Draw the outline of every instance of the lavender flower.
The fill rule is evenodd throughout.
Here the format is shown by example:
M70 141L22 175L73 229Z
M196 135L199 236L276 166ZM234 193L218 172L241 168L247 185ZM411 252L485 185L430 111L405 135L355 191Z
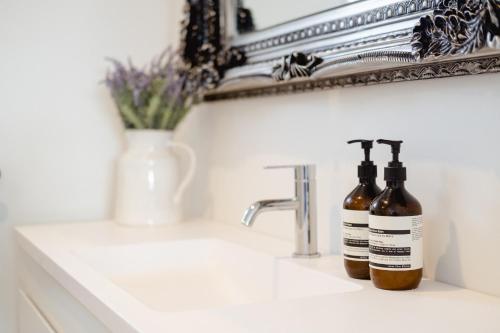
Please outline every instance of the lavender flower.
M153 59L149 65L143 69L139 69L129 60L127 66L114 59L107 59L113 64L113 69L106 74L105 83L109 89L122 118L126 128L141 129L158 129L173 130L188 112L196 92L195 85L189 79L189 72L185 70L181 62L172 49L169 48Z

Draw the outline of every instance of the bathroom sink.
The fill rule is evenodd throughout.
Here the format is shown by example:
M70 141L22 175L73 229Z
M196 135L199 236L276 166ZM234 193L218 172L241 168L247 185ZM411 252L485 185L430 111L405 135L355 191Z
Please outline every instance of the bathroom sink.
M153 310L164 312L172 312L207 309L233 305L267 302L359 290L360 286L328 274L299 265L293 259L279 258L244 247L237 244L219 239L193 239L154 243L144 243L131 245L94 247L76 252L77 257L120 288Z

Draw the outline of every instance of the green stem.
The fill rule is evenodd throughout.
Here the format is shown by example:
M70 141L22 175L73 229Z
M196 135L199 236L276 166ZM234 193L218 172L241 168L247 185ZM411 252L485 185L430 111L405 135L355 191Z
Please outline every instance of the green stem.
M167 125L172 114L172 110L171 108L167 106L163 112L162 118L161 118L159 126L159 129L166 129L167 127Z
M172 130L176 129L175 128L182 119L186 113L187 112L187 108L186 108L182 107L184 108L177 109L174 113L172 117L171 116L170 121L167 125L167 129Z
M120 112L125 120L132 124L136 129L142 129L145 127L140 119L128 105L126 105L122 104L119 108Z
M156 95L151 98L148 107L146 111L146 117L145 121L148 128L153 128L153 123L159 107L161 102L161 100L160 96Z

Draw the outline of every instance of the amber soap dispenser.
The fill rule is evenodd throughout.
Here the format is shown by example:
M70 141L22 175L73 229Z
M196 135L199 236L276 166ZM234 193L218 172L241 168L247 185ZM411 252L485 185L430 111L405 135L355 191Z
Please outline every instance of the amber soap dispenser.
M373 146L373 140L352 140L347 142L348 144L361 143L361 147L364 151L364 159L358 167L358 173L359 183L349 195L345 199L343 205L342 219L343 251L345 269L350 277L358 279L370 279L369 265L368 242L369 231L368 230L368 221L370 204L375 197L382 191L376 184L377 168L370 159L370 151Z
M402 141L396 141L380 139L376 142L391 146L392 159L384 170L384 179L386 183L386 187L381 194L374 199L370 206L369 225L369 254L370 276L375 286L382 289L391 290L407 290L417 288L422 278L423 260L423 243L422 234L423 230L422 209L420 203L405 189L406 169L399 160L399 155Z

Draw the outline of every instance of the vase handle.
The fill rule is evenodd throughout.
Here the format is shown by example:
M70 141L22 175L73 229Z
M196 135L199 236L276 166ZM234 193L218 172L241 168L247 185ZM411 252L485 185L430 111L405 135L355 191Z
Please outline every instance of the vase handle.
M187 186L191 181L194 175L197 163L196 156L192 148L185 144L177 142L170 142L169 145L174 148L178 148L185 151L187 153L189 160L189 167L186 174L184 178L179 185L177 189L173 199L175 204L179 204L182 196Z

